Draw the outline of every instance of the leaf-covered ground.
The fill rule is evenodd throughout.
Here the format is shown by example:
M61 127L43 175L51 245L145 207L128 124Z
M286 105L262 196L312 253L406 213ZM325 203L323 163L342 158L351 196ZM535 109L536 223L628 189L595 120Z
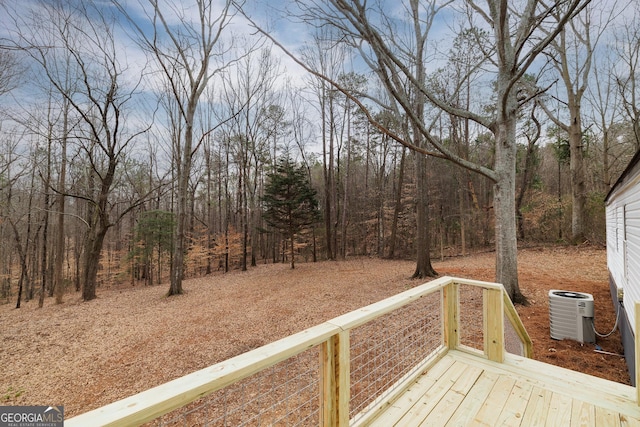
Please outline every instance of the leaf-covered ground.
M0 306L0 404L64 405L67 417L75 415L141 391L275 340L402 291L422 283L409 279L415 266L412 262L371 259L354 259L346 261L300 264L292 271L287 264L261 265L246 272L234 272L185 281L185 295L166 298L167 286L98 289L98 300L82 303L78 294L67 295L64 305L57 306L49 299L42 310L32 301L17 310L11 305ZM521 288L532 304L517 309L534 342L535 358L627 384L629 379L624 361L618 332L596 343L605 351L616 355L594 352L594 345L555 340L550 339L547 294L549 289L564 289L592 293L596 304L596 328L606 333L614 325L615 315L609 295L605 250L593 247L563 248L521 250L519 257ZM488 253L433 262L439 274L493 281L494 254Z

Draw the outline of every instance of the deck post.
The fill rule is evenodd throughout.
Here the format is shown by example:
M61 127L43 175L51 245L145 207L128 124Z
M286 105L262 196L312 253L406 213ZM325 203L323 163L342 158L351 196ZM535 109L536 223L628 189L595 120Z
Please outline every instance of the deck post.
M444 344L449 349L456 349L459 345L459 285L452 280L448 285L443 288L443 312Z
M483 320L484 331L484 350L487 357L490 360L501 363L504 361L504 321L503 292L501 289L483 289L484 297L483 312L484 322Z
M321 366L320 379L321 395L320 426L330 427L335 426L349 426L350 375L349 330L334 335L321 345L320 360Z

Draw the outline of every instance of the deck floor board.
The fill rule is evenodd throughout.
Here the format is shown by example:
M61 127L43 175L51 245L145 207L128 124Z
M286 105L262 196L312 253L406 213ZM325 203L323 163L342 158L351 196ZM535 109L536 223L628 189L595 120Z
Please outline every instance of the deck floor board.
M451 389L454 384L463 376L468 365L460 362L456 362L451 366L443 376L439 378L435 385L432 387L422 396L415 403L395 425L407 427L419 426L423 421L440 403Z
M450 418L444 425L458 425L460 426L469 425L472 421L476 413L479 411L483 404L489 391L491 390L498 379L498 375L492 372L483 371L473 386L469 391L459 406Z
M429 427L438 427L445 426L448 421L454 414L478 380L483 371L479 368L475 367L471 367L465 371L464 374L450 389L425 419L421 422L420 426Z
M634 395L634 388L627 386L533 361L511 358L500 364L458 351L450 351L427 372L422 375L386 410L368 424L372 426L492 426L496 425L515 426L640 426L640 407L629 397Z
M524 413L529 402L533 387L532 385L518 381L516 381L507 400L498 420L498 425L503 426L520 426Z
M419 377L415 382L410 385L402 397L394 402L376 418L377 425L395 426L399 419L403 417L415 403L423 397L429 390L452 366L456 362L451 358L444 358L434 366L427 372Z
M529 426L527 425L535 426L533 425L543 426L545 423L551 402L552 394L551 392L535 385L533 388L523 416L522 425Z

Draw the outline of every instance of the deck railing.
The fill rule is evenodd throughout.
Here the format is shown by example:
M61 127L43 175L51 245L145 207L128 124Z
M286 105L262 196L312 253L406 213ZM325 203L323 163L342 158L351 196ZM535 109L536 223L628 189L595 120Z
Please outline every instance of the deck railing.
M219 426L262 425L307 425L340 426L364 424L376 415L418 375L452 348L483 355L491 360L502 362L506 351L530 357L532 352L531 341L503 287L499 284L447 277L443 277L277 341L135 395L67 420L65 426L127 426L153 422L149 425L212 425Z

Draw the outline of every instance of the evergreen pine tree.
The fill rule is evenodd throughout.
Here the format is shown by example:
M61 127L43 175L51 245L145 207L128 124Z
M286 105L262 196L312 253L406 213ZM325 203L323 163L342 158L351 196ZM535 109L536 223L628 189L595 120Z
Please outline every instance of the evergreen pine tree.
M284 157L278 160L274 173L268 174L268 180L262 200L264 208L263 213L263 218L267 224L285 236L290 242L291 269L295 268L294 255L294 248L295 236L306 228L320 220L316 192L311 186L307 175L303 167L297 165L288 157Z

